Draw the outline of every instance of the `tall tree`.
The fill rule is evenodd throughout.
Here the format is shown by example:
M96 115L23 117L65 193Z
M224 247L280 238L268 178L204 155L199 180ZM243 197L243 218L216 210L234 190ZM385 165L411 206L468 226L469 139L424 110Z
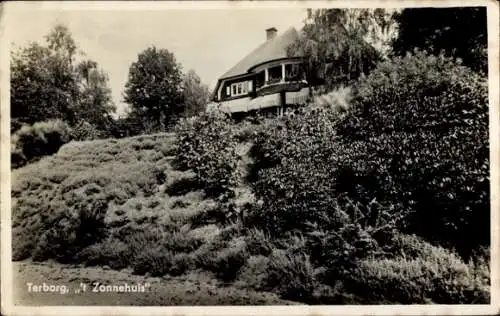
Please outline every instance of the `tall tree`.
M111 89L107 86L108 78L104 71L100 70L96 62L91 60L82 60L77 66L77 74L79 75L79 79L81 96L78 101L78 104L76 108L78 118L94 125L98 130L105 131L110 131L113 120L111 114L115 112L116 108L112 100Z
M170 123L183 112L183 93L182 84L183 80L182 76L181 67L176 60L174 54L165 49L158 49L153 46L146 49L138 55L138 60L130 65L128 80L125 86L124 97L124 101L130 105L130 115L141 119L145 125L154 125L153 129L156 131L164 131Z
M91 124L97 124L114 111L106 78L102 72L96 77L95 71L97 63L90 61L77 62L77 54L78 48L68 28L63 25L57 24L45 38L44 45L34 42L30 43L25 47L21 47L13 52L11 60L11 114L14 130L21 124L29 124L50 119L61 119L73 126L84 117ZM88 73L84 75L84 68L88 68Z
M389 15L382 9L321 9L315 10L309 9L307 18L298 41L289 47L289 54L293 56L298 54L306 57L306 72L311 82L315 76L324 78L328 87L340 82L345 82L355 78L370 69L378 58L387 52L378 51L372 43L380 43L385 39L381 36L390 37L394 31L394 27ZM381 45L377 46L386 47Z
M408 8L395 15L395 18L399 24L399 35L393 44L395 53L399 55L403 55L407 52L419 48L427 51L432 54L438 54L443 52L445 55L463 59L463 64L479 71L487 72L487 19L485 7L462 7L460 8Z
M210 93L208 87L202 83L200 78L194 70L190 70L184 77L184 96L185 116L192 116L204 111L209 100Z
M78 91L72 68L75 56L76 46L68 29L61 25L57 25L45 38L46 46L33 42L26 47L20 49L13 54L11 62L11 114L13 119L19 119L21 122L31 124L38 121L54 118L62 119L72 123L74 119L73 106L76 102Z

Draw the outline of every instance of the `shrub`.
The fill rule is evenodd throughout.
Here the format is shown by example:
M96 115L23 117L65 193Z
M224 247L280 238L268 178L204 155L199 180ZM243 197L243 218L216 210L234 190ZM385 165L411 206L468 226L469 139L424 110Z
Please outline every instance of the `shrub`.
M13 134L11 139L12 147L12 167L17 168L34 161L43 156L51 155L57 152L62 145L70 141L71 137L71 129L67 124L60 120L51 120L44 122L39 122L32 125L25 125L18 130Z
M153 224L142 228L136 231L130 231L127 235L123 236L130 248L133 256L137 256L147 248L158 247L166 251L170 251L175 254L181 252L191 252L200 247L203 242L202 237L193 234L190 226L186 225L169 230L164 229L163 227L157 224Z
M267 280L268 276L268 267L270 260L268 257L260 255L249 257L247 261L241 269L238 274L237 281L234 283L238 286L246 288L250 288L258 291L262 291L266 289Z
M212 248L212 251L208 251L205 256L204 256L199 259L199 264L204 268L214 273L220 279L225 282L229 282L235 280L240 270L250 256L246 248L246 244L242 238L237 238L227 243L223 243L217 247L217 242L213 245L217 248ZM214 250L225 244L225 247L222 247L218 250Z
M108 136L107 132L99 130L96 126L93 125L86 121L82 121L73 128L71 134L73 139L80 141L96 140L97 139L104 138Z
M190 226L183 226L177 230L167 231L159 226L155 225L136 232L130 233L125 239L128 246L134 273L139 274L144 274L149 273L153 276L162 276L166 274L175 275L180 275L194 267L194 256L187 254L196 250L202 243L201 238L191 234Z
M352 96L352 88L344 86L340 86L327 93L314 97L313 106L320 106L328 108L332 108L339 112L346 111L350 107Z
M176 126L177 138L176 146L177 150L177 165L182 169L192 169L196 174L198 182L202 184L204 189L208 196L216 197L221 196L226 199L233 195L232 188L237 183L238 179L236 171L238 156L236 152L236 142L230 120L215 111L209 113L205 113L197 117L183 120Z
M356 167L356 171L374 163L378 165L373 174L376 184L371 193L382 202L399 203L414 212L408 220L410 231L440 243L458 247L466 257L479 245L488 245L490 226L488 116L488 101L487 80L469 69L441 56L428 56L421 52L380 64L369 76L359 82L356 95L348 115L343 116L338 126L338 134L348 141L360 141L370 154ZM353 184L368 186L367 178L355 178ZM459 237L465 231L479 232L466 239Z
M253 208L253 216L257 226L261 226L276 236L290 230L303 228L303 223L309 220L313 220L317 213L329 209L339 194L334 182L336 169L335 161L342 145L335 135L335 124L334 113L326 110L306 110L305 112L290 116L271 124L259 133L251 152L255 162L249 176L253 190L260 203Z
M253 228L248 231L245 237L248 251L252 255L262 255L267 256L271 254L272 250L272 242L270 237L262 230Z
M171 251L166 251L163 249L155 247L148 247L138 255L135 258L132 265L134 274L143 275L147 273L154 277L162 276L168 273L172 268L174 264L174 255Z
M83 249L77 256L76 261L83 263L87 266L102 266L106 265L114 269L120 269L128 267L130 264L130 250L127 244L114 238L109 237L102 241L91 245Z
M317 285L314 268L311 263L308 255L303 253L293 254L283 250L275 250L271 255L269 259L268 269L267 274L266 287L278 293L282 298L296 301L307 302L311 297L313 292Z
M107 209L107 203L98 199L95 203L80 205L76 208L75 214L62 212L52 221L45 222L43 225L47 227L39 238L33 256L33 260L44 260L49 258L53 258L62 262L66 262L76 260L75 256L84 248L101 240L107 235L106 226L104 221Z
M366 206L373 198L385 208L406 214L403 230L412 232L449 247L458 247L462 255L469 256L472 249L489 243L488 108L486 82L479 75L444 58L417 54L382 64L358 84L351 108L345 113L338 113L332 109L301 110L268 126L257 135L252 152L255 162L250 178L258 203L251 213L255 225L263 227L276 236L294 229L305 230L304 223L317 221L319 214L328 213L331 205L343 205L347 199ZM480 231L472 238L464 239L459 236L462 231Z
M414 258L408 257L398 257L390 259L368 259L358 262L355 269L345 282L347 290L363 296L364 303L381 304L386 303L417 304L429 303L446 304L475 304L479 303L488 304L490 299L489 268L485 262L472 263L466 264L454 253L443 248L426 245L426 254L421 254Z
M69 244L74 238L71 232L78 223L74 218L86 207L96 205L100 200L114 210L120 206L118 211L124 216L115 216L115 212L106 216L105 222L112 232L118 231L140 215L145 219L146 206L156 201L148 198L159 191L159 187L165 180L166 162L148 154L156 151L159 144L167 144L168 135L155 135L142 138L134 138L118 140L101 140L85 142L72 142L65 145L55 155L13 171L12 178L12 195L15 199L12 210L13 254L16 261L32 257L39 243L46 244L48 239L66 239ZM139 197L144 210L136 211L133 203L125 203L133 197ZM43 253L45 248L50 250L50 245L40 245L37 256L39 260L52 255ZM131 149L144 142L147 149ZM152 139L156 145L147 144L147 139ZM78 251L82 245L78 245L71 250ZM139 154L143 156L144 160L138 161ZM61 236L65 232L69 233L67 237ZM154 217L153 213L148 219ZM142 203L145 199L148 203ZM60 220L61 224L55 224Z

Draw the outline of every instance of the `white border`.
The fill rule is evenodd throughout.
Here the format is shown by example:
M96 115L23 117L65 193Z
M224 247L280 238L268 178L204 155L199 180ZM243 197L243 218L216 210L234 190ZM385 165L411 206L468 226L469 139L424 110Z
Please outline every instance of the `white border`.
M0 67L1 165L0 173L1 183L1 259L1 292L2 314L7 315L86 315L90 314L115 315L281 315L328 315L332 314L351 315L415 315L426 314L473 315L500 314L500 266L499 262L500 242L499 214L500 206L500 175L498 167L500 153L499 82L499 27L500 15L499 4L495 1L445 1L439 0L415 1L339 1L279 1L251 2L197 1L145 2L118 1L102 2L21 2L4 3L4 15L0 22L1 49L0 54ZM10 207L10 104L9 68L10 32L16 31L9 29L9 21L17 10L22 10L28 6L43 10L104 10L113 11L183 9L263 9L295 7L309 8L330 7L387 7L391 8L418 7L486 6L488 10L489 78L491 189L491 232L492 236L491 249L492 253L491 272L491 305L420 305L336 306L240 306L158 307L102 307L96 306L74 307L21 307L12 305L12 281Z

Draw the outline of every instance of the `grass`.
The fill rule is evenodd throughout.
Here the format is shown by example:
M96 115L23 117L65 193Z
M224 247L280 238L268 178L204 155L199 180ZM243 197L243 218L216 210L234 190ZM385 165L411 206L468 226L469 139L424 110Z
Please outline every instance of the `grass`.
M116 140L115 139L67 143L56 154L42 159L38 162L13 171L13 259L17 261L31 258L40 261L55 259L65 263L81 264L89 269L93 266L107 267L118 270L125 269L132 274L147 277L180 277L203 278L206 274L216 285L192 298L194 291L188 283L185 290L195 304L265 304L283 302L275 294L230 285L235 281L250 255L247 250L246 242L237 223L222 226L211 218L211 212L218 207L214 200L207 198L189 171L177 171L170 165L173 142L171 135L159 134ZM53 225L58 225L68 233L59 239L68 244L74 243L71 234L78 229L77 223L69 224L66 219L75 217L83 206L91 206L96 201L102 201L105 206L104 226L106 231L103 236L69 252L64 250L64 261L59 253L48 252L53 244L43 238ZM183 302L180 296L171 300ZM244 193L237 197L244 202ZM182 286L175 280L176 288ZM36 255L43 252L46 256Z
M32 252L40 243L40 237L48 228L61 221L66 216L74 216L83 205L91 205L96 201L104 201L106 209L105 221L108 226L112 227L111 232L126 226L140 226L150 220L159 220L168 216L168 212L158 212L159 208L168 203L167 196L159 190L160 186L167 181L165 171L168 164L168 156L172 143L172 137L168 135L147 136L120 140L102 140L90 142L72 142L62 147L56 155L44 158L38 162L14 171L12 175L12 195L14 204L12 212L13 222L13 239L23 240L22 244L15 243L13 256L16 261L33 256Z

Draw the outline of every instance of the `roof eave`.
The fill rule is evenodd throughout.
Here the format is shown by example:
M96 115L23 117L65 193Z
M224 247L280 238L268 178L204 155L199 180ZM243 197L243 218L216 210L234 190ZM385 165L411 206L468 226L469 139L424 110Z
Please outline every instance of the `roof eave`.
M275 61L293 60L300 60L304 58L305 57L300 57L294 56L296 57L286 57L274 59L263 62L260 63L252 66L248 71L250 72L256 68L260 66L264 65L268 63L277 62Z

